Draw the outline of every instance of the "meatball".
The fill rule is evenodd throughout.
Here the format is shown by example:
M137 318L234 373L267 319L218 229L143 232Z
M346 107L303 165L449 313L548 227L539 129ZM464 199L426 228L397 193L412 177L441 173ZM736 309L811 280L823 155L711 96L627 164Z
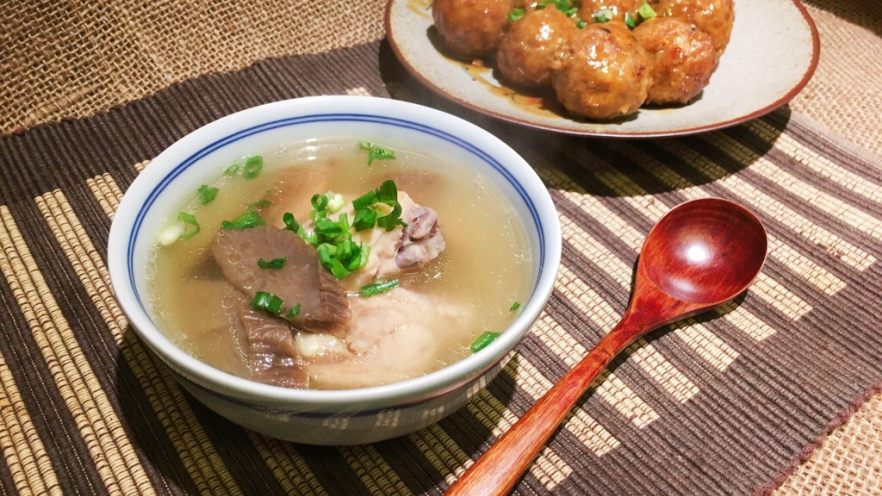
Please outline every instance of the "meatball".
M701 30L709 34L712 39L718 56L722 54L729 40L734 20L733 0L662 0L655 9L660 15L671 17L679 17L694 24Z
M693 25L676 18L655 18L644 22L632 32L654 61L651 75L652 79L647 102L658 104L672 104L687 103L700 93L708 83L712 74L716 68L718 58L710 36Z
M497 53L497 65L501 74L513 83L531 86L547 85L550 81L552 72L558 69L563 61L570 38L578 31L575 23L557 8L548 8L544 9L528 11L522 19L514 22L509 30L503 37Z
M643 0L582 0L579 12L579 16L588 22L592 22L596 13L604 9L610 9L612 16L610 20L624 21L625 12L629 12L633 15L643 2Z
M496 50L503 35L509 24L508 16L513 6L512 0L434 0L432 6L434 24L446 46L454 55L465 58L481 57L491 54Z
M559 101L571 113L593 119L610 119L630 114L636 111L646 100L651 82L651 59L625 24L615 21L589 25L574 36L570 44L570 53L561 69L553 75L552 82Z

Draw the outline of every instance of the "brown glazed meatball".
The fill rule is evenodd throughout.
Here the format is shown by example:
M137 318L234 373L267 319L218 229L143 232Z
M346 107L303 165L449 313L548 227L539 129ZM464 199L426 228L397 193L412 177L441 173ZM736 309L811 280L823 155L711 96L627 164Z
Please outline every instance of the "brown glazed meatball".
M687 103L700 93L708 83L712 74L716 68L718 58L710 36L693 25L676 18L654 18L640 24L632 33L655 61L651 73L652 81L647 102L658 104L668 104Z
M570 44L570 54L563 66L551 79L560 103L573 114L593 119L603 120L627 115L636 111L646 100L651 82L651 59L625 24L615 21L590 25L576 34Z
M729 40L734 19L733 0L661 0L656 9L659 16L678 17L694 24L701 30L709 34L712 39L718 56L722 54Z
M643 2L643 0L582 0L579 12L579 17L589 22L594 22L594 15L599 11L603 9L611 9L614 15L611 20L623 21L625 13L629 12L633 15Z
M453 54L464 58L481 57L491 54L495 51L509 23L508 16L513 6L512 0L434 0L432 6L434 24L446 46Z
M502 75L513 83L531 86L540 86L550 84L551 74L561 66L570 39L578 30L573 20L569 18L557 8L544 8L546 9L528 11L522 19L514 22L502 39L497 54L497 66Z

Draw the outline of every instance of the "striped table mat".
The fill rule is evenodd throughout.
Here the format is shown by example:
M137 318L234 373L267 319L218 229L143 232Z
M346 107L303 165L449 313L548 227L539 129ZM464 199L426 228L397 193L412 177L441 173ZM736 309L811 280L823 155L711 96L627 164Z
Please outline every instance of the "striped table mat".
M688 138L639 141L591 140L543 133L489 121L437 100L406 76L384 43L374 42L312 55L265 60L241 71L197 77L96 116L37 127L0 139L0 473L2 492L280 494L438 494L614 324L627 302L632 269L645 232L673 205L706 195L732 199L749 206L767 224L771 251L764 271L747 295L717 312L656 333L634 345L581 401L517 488L521 494L735 494L772 491L818 439L882 383L882 338L876 318L882 289L882 168L786 108L739 127ZM563 230L563 264L550 303L502 374L467 406L436 425L402 438L368 446L325 448L284 443L246 431L213 414L182 391L129 328L109 286L105 249L109 225L123 192L151 157L192 129L230 112L277 99L327 93L393 96L444 108L476 121L516 148L539 173L558 207Z

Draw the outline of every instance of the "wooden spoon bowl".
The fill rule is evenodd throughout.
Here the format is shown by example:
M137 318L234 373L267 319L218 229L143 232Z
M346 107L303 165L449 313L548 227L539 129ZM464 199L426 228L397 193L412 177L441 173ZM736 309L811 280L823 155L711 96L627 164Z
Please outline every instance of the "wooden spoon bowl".
M571 370L563 377L449 489L448 495L470 495L481 496L505 494L512 489L573 406L612 359L637 339L656 328L710 309L733 299L746 290L761 271L767 252L767 237L763 225L749 210L723 199L709 198L687 202L676 207L659 220L645 240L637 266L633 293L629 304L620 322Z

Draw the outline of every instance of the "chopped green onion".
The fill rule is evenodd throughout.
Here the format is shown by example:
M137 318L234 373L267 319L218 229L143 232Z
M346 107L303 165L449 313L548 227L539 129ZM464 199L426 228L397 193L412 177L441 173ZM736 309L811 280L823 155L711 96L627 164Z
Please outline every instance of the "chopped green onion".
M656 13L652 7L648 3L644 2L637 10L637 14L639 15L640 19L644 21L652 18L656 17Z
M222 228L226 230L238 230L252 228L266 224L258 212L249 210L231 221L222 221Z
M353 226L356 231L362 231L373 228L376 223L377 215L373 209L369 207L365 207L356 211L353 221Z
M202 205L206 205L212 202L216 197L219 191L218 188L206 185L202 185L198 188L197 192L199 200Z
M249 180L254 179L259 175L263 167L263 159L261 155L256 155L250 157L246 159L243 169L242 173L244 178Z
M262 291L257 291L250 304L252 309L259 311L264 311L276 316L280 315L282 310L283 300L274 294Z
M396 279L393 280L379 281L366 285L359 289L359 294L363 297L369 297L381 294L390 291L399 285L399 281Z
M525 14L525 9L517 7L511 10L508 16L509 21L514 22L519 20L523 18Z
M374 224L372 218L376 220L376 224L388 231L392 230L399 225L407 225L399 218L403 210L397 200L398 196L397 186L393 180L386 180L374 191L369 192L357 198L353 202L353 207L355 211L354 225L357 231L360 231L372 228ZM369 208L376 203L382 203L392 207L392 211L387 215L378 218L375 210Z
M181 211L178 215L178 220L185 225L184 232L180 235L180 239L188 240L200 232L201 228L194 215L190 213Z
M396 203L392 210L389 214L376 219L377 225L387 231L393 230L396 226L401 225L406 227L406 224L399 218L402 212L402 208L400 204Z
M286 319L291 319L295 318L300 315L301 310L301 306L300 304L296 304L290 308L289 309L285 316Z
M325 194L325 195L328 200L327 206L327 210L331 212L331 213L335 213L342 209L345 205L345 201L342 194L337 193L329 192Z
M257 264L260 268L265 269L270 269L277 270L283 268L288 258L277 258L269 260L264 260L263 258L259 258Z
M398 201L397 187L394 181L390 180L385 180L379 187L376 192L377 194L377 200L382 203L392 206Z
M378 202L377 191L371 191L355 199L352 203L355 210L358 210L363 208L368 207Z
M476 353L483 349L491 343L500 336L499 332L486 331L476 338L474 342L471 344L470 349L472 353Z
M325 195L319 194L314 194L311 199L311 204L313 208L316 212L323 212L326 210L328 203L328 199Z
M579 19L576 23L577 28L580 29L584 29L587 25L588 24L585 20Z
M345 231L339 222L336 222L326 218L316 220L315 227L315 232L321 236L328 238L335 238L346 232Z
M633 29L636 27L637 23L636 19L634 17L630 12L626 12L624 16L624 22L629 29Z
M568 9L563 12L569 17L573 17L577 15L578 13L578 7L572 7Z
M234 163L230 165L225 169L223 174L228 177L230 177L234 176L239 172L240 166L239 164Z
M368 165L370 165L376 160L380 160L395 159L395 155L393 150L381 146L367 141L360 141L358 146L362 149L368 151Z
M518 310L521 306L522 305L518 302L514 302L511 306L510 308L510 312L514 312Z
M610 21L614 18L614 14L613 10L608 8L598 10L594 15L593 18L595 22L600 23L605 23Z
M293 214L289 212L285 212L283 215L283 221L285 225L285 230L289 230L298 234L301 229L300 224L296 220Z

